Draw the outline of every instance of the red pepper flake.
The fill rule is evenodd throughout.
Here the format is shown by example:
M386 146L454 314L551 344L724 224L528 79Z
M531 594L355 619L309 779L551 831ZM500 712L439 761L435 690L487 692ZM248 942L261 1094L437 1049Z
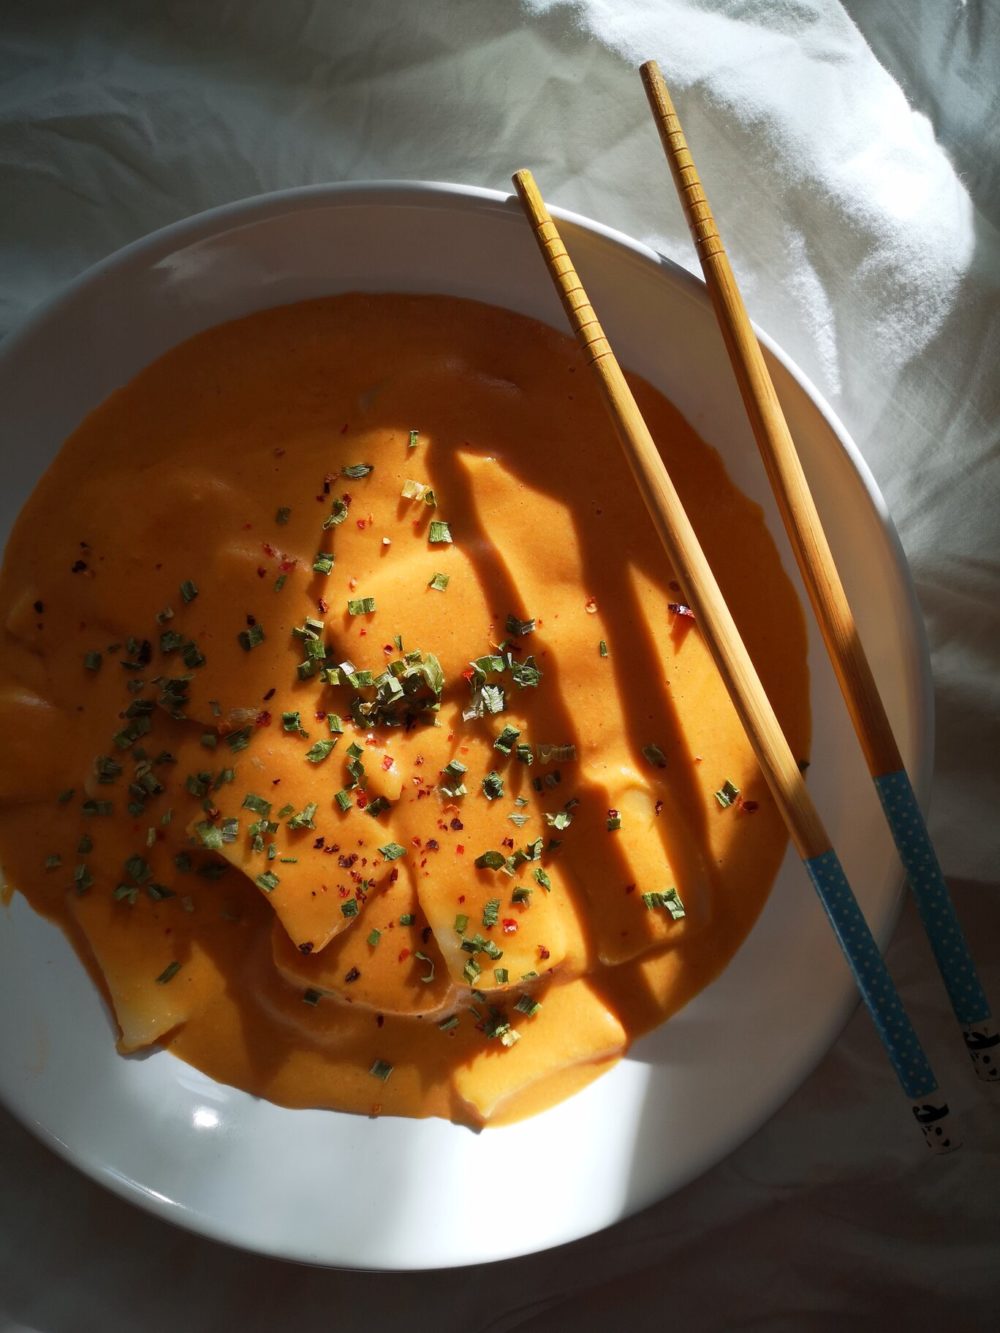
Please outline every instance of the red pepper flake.
M426 846L426 850L431 851L439 851L440 845L436 839L431 838L427 840Z
M368 797L364 792L358 794L357 799L357 805L359 809L364 809L368 803Z
M425 761L423 755L417 755L413 761L415 766L422 766Z
M458 901L460 904L465 902L466 898L467 897L463 894L458 897Z
M664 806L664 802L660 799L655 802L654 811L655 815L659 816L662 811Z
M322 849L325 843L325 839L323 835L319 835L314 841L313 845L314 849Z
M463 855L465 851L465 847L461 844L457 844L455 850L456 854Z
M458 817L453 817L450 822L450 828L455 831L460 831L464 829L464 825Z
M756 812L759 808L759 803L752 800L744 800L741 807L746 814L750 815Z
M503 838L501 845L506 847L513 848L514 846L514 841L513 837L508 837Z
M260 727L269 726L272 720L272 716L270 712L266 710L262 710L257 715L255 721L255 726Z
M376 1026L380 1028L384 1025L384 1016L381 1014L377 1014L375 1018Z
M317 608L321 614L325 614L329 609L329 605L325 598L321 597L317 599Z
M361 974L360 970L356 967L352 967L345 975L344 979L346 983L352 983L360 978Z
M503 933L508 934L513 934L517 932L518 928L518 923L515 919L509 918L505 918L501 921Z
M463 679L467 681L471 681L475 673L474 669L470 667L460 673Z
M391 644L383 645L383 653L388 656L391 656L395 650Z
M266 541L262 543L262 548L265 554L270 558L275 558L278 554L275 548L270 543Z
M262 578L266 577L267 572L265 568L258 566L257 571L258 578Z
M550 958L550 951L543 945L538 945L538 956L540 960L546 960Z
M272 687L263 695L263 701L268 702L274 695L276 691L276 687Z
M280 570L283 572L288 573L294 570L298 562L296 558L284 557L280 563Z
M399 871L398 867L393 867L390 872L389 877L389 883L393 884L397 882L399 875Z
M391 769L394 761L391 755L385 755L382 760L382 766L383 770L387 771Z
M630 883L625 886L625 895L633 894L636 888L636 883Z
M409 957L411 951L407 948L403 948L400 952L398 956L398 962L402 963Z

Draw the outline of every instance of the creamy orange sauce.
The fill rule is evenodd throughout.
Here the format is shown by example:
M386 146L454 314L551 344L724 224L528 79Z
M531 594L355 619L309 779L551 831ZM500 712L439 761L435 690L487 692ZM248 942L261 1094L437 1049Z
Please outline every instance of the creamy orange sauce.
M11 883L68 933L113 1008L123 1053L158 1042L214 1077L285 1105L449 1118L475 1125L526 1115L582 1086L713 979L738 949L761 909L785 848L784 830L708 654L662 554L575 345L549 328L506 312L451 298L352 295L266 311L203 333L157 361L85 419L40 483L11 536L0 581L0 710L6 742L0 768L0 860ZM756 507L735 489L718 458L660 395L638 380L632 384L793 747L804 756L810 734L802 615ZM741 794L725 809L714 795L729 780ZM469 663L494 652L501 660L477 676ZM535 628L509 632L508 615Z

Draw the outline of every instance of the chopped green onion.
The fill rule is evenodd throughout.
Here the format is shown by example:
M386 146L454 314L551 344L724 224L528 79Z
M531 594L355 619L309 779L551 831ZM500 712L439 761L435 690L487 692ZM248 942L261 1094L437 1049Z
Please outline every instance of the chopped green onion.
M242 808L250 809L253 812L265 817L270 813L272 807L270 802L256 794L248 792L245 795L242 802Z
M432 520L429 525L428 536L429 543L434 544L451 544L453 540L448 522L439 520Z
M326 759L338 743L336 739L329 739L316 741L306 752L304 757L309 762L316 765Z
M170 963L155 979L157 984L168 984L180 970L182 966L180 962L175 960Z
M352 801L348 789L342 789L335 794L335 800L341 811L345 812L352 807Z
M508 614L506 621L506 632L516 637L522 637L534 632L536 625L535 619L521 620L512 614Z
M269 870L257 876L255 880L256 884L265 891L269 893L279 886L280 880L278 876L273 872Z
M427 586L432 589L442 591L447 589L450 579L448 575L441 573L435 573L432 577Z
M684 906L675 888L671 888L663 892L646 892L642 894L642 900L648 910L663 909L667 911L674 920L682 919L686 914Z
M265 635L262 627L258 624L255 624L247 630L242 631L237 635L238 641L244 650L248 652L260 643L264 641Z
M390 803L384 796L378 796L373 800L369 801L365 808L365 813L374 818L390 808Z
M529 905L532 891L529 887L523 886L518 886L513 890L512 897L512 902L516 904Z
M457 914L454 923L454 929L457 934L462 935L467 928L469 919L466 914Z
M428 964L429 971L420 977L420 981L425 984L433 982L435 975L435 963L429 956L420 951L415 951L414 957Z
M412 449L416 448L418 444L419 432L416 430L410 430L409 433L408 448Z
M649 744L643 747L642 752L646 759L657 768L665 768L667 764L666 756L657 744Z
M377 928L373 928L370 932L367 938L367 944L373 948L379 944L381 937L381 933Z
M369 1071L370 1074L384 1082L389 1078L393 1071L392 1064L381 1059L376 1059L372 1064Z
M183 601L188 604L194 600L198 594L198 588L191 580L185 580L180 586L180 593Z
M341 911L344 916L350 918L357 917L359 910L359 905L356 898L350 898L341 903Z
M276 511L275 522L280 525L284 525L288 523L291 512L291 508L287 506L282 506Z
M482 790L487 799L491 800L495 800L503 796L504 792L504 785L502 776L494 770L489 773L482 781Z
M714 793L716 799L722 808L729 808L734 802L736 797L740 795L740 789L733 784L729 779L726 779L720 790Z
M515 1010L529 1016L534 1016L541 1010L541 1003L528 994L522 994L514 1006Z
M325 552L320 552L316 554L312 567L313 572L324 575L329 575L332 571L335 560L333 553Z
M379 851L386 861L395 861L406 854L406 848L395 842L390 842L385 845L378 848Z
M83 660L85 669L92 671L99 670L103 660L101 652L91 651L86 653Z
M599 643L599 653L602 658L607 658L609 655L608 644L602 639Z
M366 463L349 465L343 468L342 475L351 479L357 479L362 478L370 474L374 469L374 465Z
M561 831L569 827L573 819L572 815L567 809L553 814L546 811L544 815L547 825Z
M608 831L615 831L620 829L622 825L622 821L620 815L616 812L609 812L606 822L606 827Z
M291 816L288 820L287 826L289 830L310 829L315 829L314 817L318 808L317 802L310 802L299 812Z
M322 993L314 988L308 988L303 993L302 998L303 1002L313 1006L317 1005L322 997Z
M486 851L476 858L474 863L477 868L486 868L494 870L502 869L506 862L506 858L501 852L495 851Z
M363 614L369 614L375 611L376 607L376 602L375 598L371 596L355 599L349 599L347 603L347 608L348 612L351 616L355 616Z
M499 919L500 899L497 898L488 900L483 909L483 926L487 928L497 925Z
M414 924L415 918L414 914L410 913L407 913L400 916L399 923L402 926L411 926Z
M509 980L509 973L507 968L494 968L494 976L496 984L501 985L506 985Z
M551 891L551 880L547 872L542 867L536 867L532 873L533 877L542 888L547 891Z
M494 748L499 751L507 755L511 754L514 745L520 735L520 730L508 724L503 729L494 741Z

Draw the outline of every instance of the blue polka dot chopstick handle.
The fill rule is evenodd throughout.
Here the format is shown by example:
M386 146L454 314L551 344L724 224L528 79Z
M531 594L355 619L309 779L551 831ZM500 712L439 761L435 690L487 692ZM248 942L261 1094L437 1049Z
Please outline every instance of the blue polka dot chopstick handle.
M949 1108L939 1091L930 1064L901 1001L878 947L851 889L835 851L831 849L803 862L830 922L900 1083L910 1101L914 1115L920 1125L929 1148L937 1152L949 1152L960 1145L950 1124Z
M906 873L909 885L976 1072L986 1081L1000 1081L1000 1038L943 875L907 772L900 770L875 778L875 786Z

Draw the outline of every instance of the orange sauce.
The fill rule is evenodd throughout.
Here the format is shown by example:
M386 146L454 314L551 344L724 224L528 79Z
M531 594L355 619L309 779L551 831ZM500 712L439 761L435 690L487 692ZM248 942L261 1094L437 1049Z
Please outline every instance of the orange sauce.
M202 333L150 366L82 422L36 489L11 536L0 581L0 711L8 741L0 767L0 859L9 882L68 933L110 1003L123 1053L158 1042L213 1076L283 1104L489 1123L531 1113L571 1092L617 1060L635 1036L667 1018L725 968L760 912L785 849L785 833L737 720L658 545L578 352L569 339L517 315L453 298L350 295L265 311ZM805 633L799 606L756 507L736 490L718 459L666 400L639 380L632 384L793 747L804 756L809 738ZM727 781L740 792L727 807L716 796Z

